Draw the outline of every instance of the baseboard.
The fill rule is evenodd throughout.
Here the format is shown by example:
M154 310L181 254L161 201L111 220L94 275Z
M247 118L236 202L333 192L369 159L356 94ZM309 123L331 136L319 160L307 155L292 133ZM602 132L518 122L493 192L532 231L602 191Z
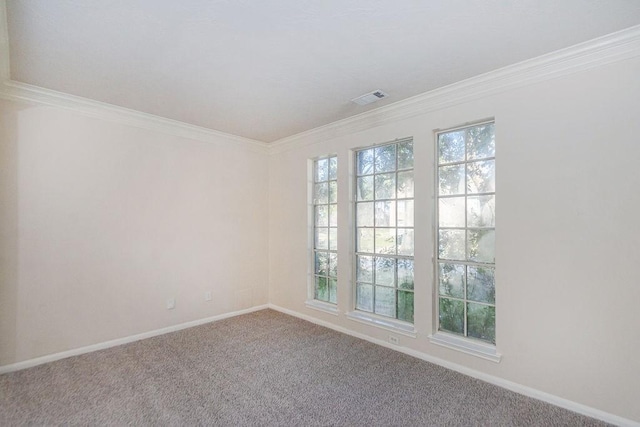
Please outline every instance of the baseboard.
M351 336L391 349L446 368L529 397L546 402L559 407L615 425L640 427L640 423L566 399L526 386L491 375L408 348L390 344L384 340L380 340L316 318L269 303L269 308Z
M7 365L0 366L0 374L12 372L28 368L66 358L92 352L133 342L173 332L192 327L225 319L269 308L267 304L256 306L247 309L226 313L219 315L187 322L130 336L91 345L35 358Z

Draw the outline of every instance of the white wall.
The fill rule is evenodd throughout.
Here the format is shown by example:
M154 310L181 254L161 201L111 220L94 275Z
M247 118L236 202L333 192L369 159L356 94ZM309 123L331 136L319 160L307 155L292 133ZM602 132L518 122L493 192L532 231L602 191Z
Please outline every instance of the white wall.
M640 228L637 223L640 206L640 143L640 59L635 58L481 99L317 143L303 140L293 147L270 156L270 208L269 213L270 303L386 342L389 332L345 318L352 305L351 283L352 263L350 252L352 241L350 194L351 149L413 135L415 148L416 194L416 307L415 322L418 338L399 336L402 346L629 419L640 421L640 376L640 334L637 308L640 298L638 275ZM497 229L496 252L497 344L503 358L498 364L430 344L427 337L433 330L432 312L433 264L433 130L489 117L495 117L497 148ZM309 243L307 239L307 159L336 152L339 160L339 316L334 316L306 308Z
M205 143L79 115L60 109L1 101L0 112L0 365L4 365L267 303L267 179L268 175L267 154L223 138L217 143ZM165 309L166 298L176 297L176 309ZM213 291L213 301L205 302L204 291Z

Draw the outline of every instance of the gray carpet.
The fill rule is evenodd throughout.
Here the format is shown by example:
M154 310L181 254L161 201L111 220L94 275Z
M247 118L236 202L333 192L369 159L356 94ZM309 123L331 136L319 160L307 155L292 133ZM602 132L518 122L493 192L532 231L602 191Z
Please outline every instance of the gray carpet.
M500 388L388 349L270 310L265 310L217 322L0 376L0 425L206 425L237 426L250 425L279 426L346 425L350 426L457 425L595 426L603 423Z

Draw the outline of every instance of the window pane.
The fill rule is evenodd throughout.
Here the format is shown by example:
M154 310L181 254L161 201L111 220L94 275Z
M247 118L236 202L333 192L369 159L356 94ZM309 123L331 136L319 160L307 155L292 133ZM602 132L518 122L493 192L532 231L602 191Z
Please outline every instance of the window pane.
M317 182L326 181L328 177L328 159L320 159L322 160L317 160L315 163L315 181Z
M414 180L413 171L407 171L405 172L399 172L397 175L397 198L414 198Z
M375 148L375 173L378 173L395 171L396 167L396 146L395 144L389 145Z
M398 291L397 314L399 320L410 322L414 322L414 293L405 291Z
M383 257L375 257L375 282L377 285L390 286L395 286L395 259L391 258Z
M374 227L374 212L373 214L374 202L365 202L356 204L357 216L357 226L362 227Z
M327 204L328 202L328 182L323 182L325 183L321 183L315 184L314 197L314 204Z
M360 175L373 174L373 149L369 149L367 150L362 150L357 153L357 174Z
M330 181L329 184L328 203L337 203L337 181Z
M337 276L337 254L335 253L329 253L329 276L332 277L336 278Z
M315 252L315 273L319 275L327 275L329 268L329 262L328 253L324 252Z
M329 172L328 179L331 180L336 180L337 178L337 157L331 157L329 160Z
M442 295L451 296L459 298L464 298L465 267L464 265L444 263L439 263L439 294Z
M467 198L467 227L495 227L495 196L491 195L492 196L475 196Z
M399 289L407 289L411 290L414 289L414 261L407 259L397 259L397 281Z
M395 227L396 223L396 201L384 201L382 202L375 202L375 227Z
M468 248L469 260L478 262L495 263L495 231L490 229L488 230L468 230Z
M453 197L451 198L440 198L439 201L438 221L440 227L465 227L465 197Z
M478 304L468 303L467 311L468 315L467 324L467 336L477 338L491 343L495 343L495 307L482 305Z
M337 250L337 228L334 227L329 229L329 249L332 250Z
M397 225L400 227L414 227L414 204L413 200L402 200L397 202Z
M442 330L458 334L464 334L464 304L462 301L454 300L447 298L439 298L439 329Z
M394 173L387 174L375 175L375 199L391 199L396 197L395 186L396 186Z
M337 303L337 280L335 279L329 279L329 302L333 303Z
M440 134L438 140L439 164L461 161L465 160L465 133L464 129L459 131L451 132Z
M400 229L400 227L397 231L397 251L398 255L414 256L414 229Z
M467 189L469 193L476 193L495 192L495 162L493 159L488 161L482 161L472 162L467 164Z
M370 253L374 253L374 230L372 229L358 228L357 235L357 251L360 252Z
M357 281L362 282L373 283L373 279L374 259L372 256L357 256Z
M396 311L395 290L391 288L376 286L375 289L375 313L381 315L391 317L396 317Z
M360 283L357 283L356 290L356 309L371 312L373 311L373 287L374 286Z
M316 299L324 301L328 301L328 282L327 284L328 279L325 277L316 277L316 281L315 296Z
M495 146L494 123L483 125L471 127L467 131L467 156L469 160L491 157L495 157Z
M465 230L439 230L439 252L438 256L440 259L461 260L466 260L465 251Z
M469 266L467 276L467 299L480 302L493 303L495 302L495 289L494 270L493 268Z
M413 141L408 141L398 144L398 153L397 151L398 159L398 169L412 169L414 161L413 150Z
M391 229L383 228L376 228L375 231L375 252L381 254L395 254L396 248L396 230L392 228Z
M357 179L357 200L360 201L373 200L373 176L362 177Z
M465 193L465 170L464 163L460 165L444 166L439 167L438 171L439 179L439 195L456 195Z
M328 207L325 205L315 206L315 225L318 226L328 226Z
M328 228L316 228L315 244L315 248L319 249L323 249L327 250L328 248Z
M331 204L333 205L329 205L329 225L333 227L337 226L337 205L335 204Z

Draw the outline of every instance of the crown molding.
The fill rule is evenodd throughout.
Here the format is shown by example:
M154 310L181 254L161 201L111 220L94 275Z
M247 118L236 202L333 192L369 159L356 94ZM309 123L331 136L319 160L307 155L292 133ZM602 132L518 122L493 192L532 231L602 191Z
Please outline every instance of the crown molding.
M409 118L521 87L580 72L640 55L640 25L630 28L499 69L458 82L339 121L272 142L270 153L275 154L319 142Z

